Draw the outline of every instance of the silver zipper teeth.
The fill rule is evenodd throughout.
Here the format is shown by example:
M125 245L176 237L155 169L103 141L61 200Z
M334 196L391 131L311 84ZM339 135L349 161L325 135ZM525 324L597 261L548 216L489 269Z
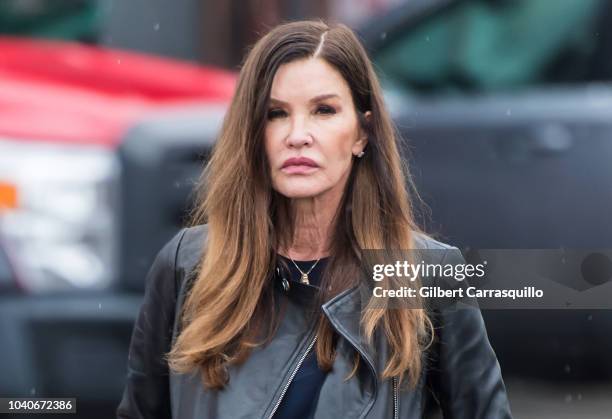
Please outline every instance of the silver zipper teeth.
M290 376L288 381L282 391L280 396L275 404L273 409L268 418L271 419L274 415L279 406L291 383L305 359L313 347L317 339L316 334L313 339L308 346L305 352L299 360L295 368L292 372Z
M393 377L393 397L394 409L393 407L394 412L393 415L394 419L398 419L399 415L398 402L398 392L397 377Z

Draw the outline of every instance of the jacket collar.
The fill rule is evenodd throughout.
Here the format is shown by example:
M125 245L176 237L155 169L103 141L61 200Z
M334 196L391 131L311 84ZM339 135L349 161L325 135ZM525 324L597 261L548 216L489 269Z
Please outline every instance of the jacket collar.
M388 355L387 353L388 349L384 343L384 339L377 339L377 333L374 334L374 338L372 343L368 343L362 333L360 322L361 316L362 298L361 294L363 287L357 286L346 290L324 304L323 303L322 309L338 333L344 337L360 354L377 378L381 377Z

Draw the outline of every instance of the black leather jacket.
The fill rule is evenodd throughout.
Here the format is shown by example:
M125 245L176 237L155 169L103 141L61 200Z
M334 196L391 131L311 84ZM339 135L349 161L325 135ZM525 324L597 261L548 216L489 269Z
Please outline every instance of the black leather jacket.
M230 368L230 382L223 391L204 390L198 373L181 375L171 374L161 356L169 350L177 328L174 311L181 306L185 291L180 287L199 261L206 238L206 225L181 230L158 254L147 276L146 294L133 333L129 352L127 381L122 400L117 411L118 418L170 418L191 419L222 418L270 418L300 362L313 342L314 332L306 322L303 311L289 300L289 307L272 342L264 349L256 349L244 364ZM324 304L322 308L339 336L333 368L328 374L321 390L314 418L423 418L426 401L431 399L438 402L445 418L485 419L512 418L498 361L489 343L480 311L476 308L449 310L440 310L432 315L437 337L435 343L428 351L428 360L415 390L399 389L394 380L378 380L387 359L387 342L382 338L375 339L373 346L366 344L359 333L360 297L357 288L346 291ZM417 242L421 248L447 249L444 253L449 254L448 249L457 249L419 234ZM349 381L343 381L352 369L354 349L365 359L357 373Z

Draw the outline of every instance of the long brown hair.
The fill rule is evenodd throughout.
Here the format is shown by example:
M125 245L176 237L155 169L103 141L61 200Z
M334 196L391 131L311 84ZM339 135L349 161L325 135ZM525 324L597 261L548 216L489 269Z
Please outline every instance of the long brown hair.
M330 258L322 279L320 300L325 301L354 286L359 274L362 249L413 249L413 232L417 230L409 198L408 172L400 157L397 132L384 105L380 85L366 52L353 32L342 24L328 25L321 21L300 21L277 26L254 45L242 66L236 91L223 123L221 132L210 159L201 177L200 199L192 220L193 225L208 223L207 242L195 280L183 307L180 333L168 355L170 369L183 374L200 367L204 384L210 388L222 388L228 381L226 365L245 361L251 349L271 338L277 319L270 303L273 294L270 285L279 246L291 242L294 224L287 199L273 190L263 143L269 96L273 78L280 65L296 60L317 56L333 66L347 82L362 127L369 134L365 157L354 161L335 219ZM407 376L411 385L415 385L421 372L421 355L431 331L431 323L424 309L367 309L361 313L361 323L365 337L371 340L376 330L382 330L390 345L390 356L381 378L399 377L400 381ZM334 362L334 329L323 313L318 313L316 353L320 367L329 370ZM372 112L370 122L363 119L363 112ZM356 353L353 374L359 366L359 357Z

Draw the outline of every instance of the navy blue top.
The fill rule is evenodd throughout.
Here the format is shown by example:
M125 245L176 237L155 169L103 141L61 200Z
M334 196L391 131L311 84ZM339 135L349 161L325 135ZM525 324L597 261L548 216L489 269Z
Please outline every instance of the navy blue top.
M305 359L289 387L274 415L274 419L291 419L312 418L317 404L320 390L325 379L326 373L320 370L318 366L315 351L311 350ZM310 285L318 287L321 279L321 274L327 262L327 258L322 258L308 275ZM279 257L286 261L290 271L290 286L296 291L301 287L293 285L295 282L299 282L301 274L290 260L284 257L279 255ZM295 261L303 272L308 272L316 260L310 261Z

